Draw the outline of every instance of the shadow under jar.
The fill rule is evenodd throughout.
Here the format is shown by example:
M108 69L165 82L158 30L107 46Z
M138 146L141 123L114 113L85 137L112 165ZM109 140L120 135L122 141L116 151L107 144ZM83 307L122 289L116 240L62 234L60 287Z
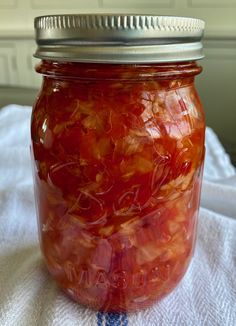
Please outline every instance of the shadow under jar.
M43 75L43 84L33 109L31 130L36 202L40 243L48 269L61 288L73 299L96 310L118 312L131 311L146 308L172 291L180 281L187 269L194 249L204 155L204 141L205 125L203 109L194 85L194 77L202 71L195 61L202 58L200 41L205 23L197 19L149 16L87 15L40 17L35 19L38 45L36 56L42 59L36 70ZM117 29L114 21L124 27ZM140 24L146 21L146 29Z

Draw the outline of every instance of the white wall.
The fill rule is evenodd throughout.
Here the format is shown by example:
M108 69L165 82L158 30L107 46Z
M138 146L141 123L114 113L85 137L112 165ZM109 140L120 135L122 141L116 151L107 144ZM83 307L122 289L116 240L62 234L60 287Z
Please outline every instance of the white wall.
M32 34L33 18L38 15L58 13L106 12L122 12L151 13L173 15L182 15L197 17L201 18L207 21L207 30L206 34L209 36L223 36L227 35L236 36L236 0L0 0L0 30L5 30L15 32L25 32Z
M35 49L33 25L33 20L35 16L47 14L68 13L116 12L125 13L144 13L187 16L202 18L206 21L205 44L206 59L200 63L204 66L204 72L198 79L197 84L204 103L208 124L212 126L220 136L228 150L236 155L236 30L236 0L0 0L0 85L22 86L38 88L41 78L33 72L36 59L31 56Z
M205 35L206 39L218 39L218 41L225 39L234 39L236 42L236 0L0 0L0 85L14 85L38 87L40 81L40 77L32 73L36 60L31 57L35 49L33 23L34 17L39 15L60 13L105 12L125 12L148 13L189 16L198 17L203 19L207 22L207 26ZM228 44L224 50L227 53ZM221 50L220 56L224 55ZM220 42L218 42L220 49L221 47ZM216 51L219 51L216 44ZM208 54L208 48L205 53ZM209 43L206 43L207 48Z

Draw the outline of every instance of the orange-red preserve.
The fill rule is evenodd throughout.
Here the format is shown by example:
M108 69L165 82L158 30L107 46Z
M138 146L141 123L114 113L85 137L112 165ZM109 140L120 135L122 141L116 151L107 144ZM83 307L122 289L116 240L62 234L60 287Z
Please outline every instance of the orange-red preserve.
M54 58L41 56L43 60L37 67L37 71L43 75L43 84L33 109L31 130L38 223L41 247L48 269L62 289L75 300L98 310L121 312L146 308L169 293L180 281L187 269L194 249L204 153L204 136L205 126L203 109L194 85L194 78L201 70L194 60L181 60L174 62L131 63L99 62L57 58L54 52Z

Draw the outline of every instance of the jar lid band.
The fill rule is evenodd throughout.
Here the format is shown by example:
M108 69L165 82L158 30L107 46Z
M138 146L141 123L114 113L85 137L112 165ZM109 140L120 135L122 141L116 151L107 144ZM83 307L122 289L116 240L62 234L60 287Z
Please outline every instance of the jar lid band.
M176 62L190 60L195 60L203 58L201 38L202 40L205 24L202 20L184 17L158 16L145 15L91 14L82 14L80 15L60 15L44 16L35 18L36 41L38 46L35 56L42 59L84 62L111 63L143 63Z

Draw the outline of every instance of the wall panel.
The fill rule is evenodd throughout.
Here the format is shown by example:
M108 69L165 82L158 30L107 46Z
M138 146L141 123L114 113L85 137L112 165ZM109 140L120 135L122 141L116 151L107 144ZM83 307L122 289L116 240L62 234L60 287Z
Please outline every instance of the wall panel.
M11 85L18 84L19 82L19 73L16 61L17 61L17 57L15 44L14 42L10 43L4 43L0 43L0 85Z

